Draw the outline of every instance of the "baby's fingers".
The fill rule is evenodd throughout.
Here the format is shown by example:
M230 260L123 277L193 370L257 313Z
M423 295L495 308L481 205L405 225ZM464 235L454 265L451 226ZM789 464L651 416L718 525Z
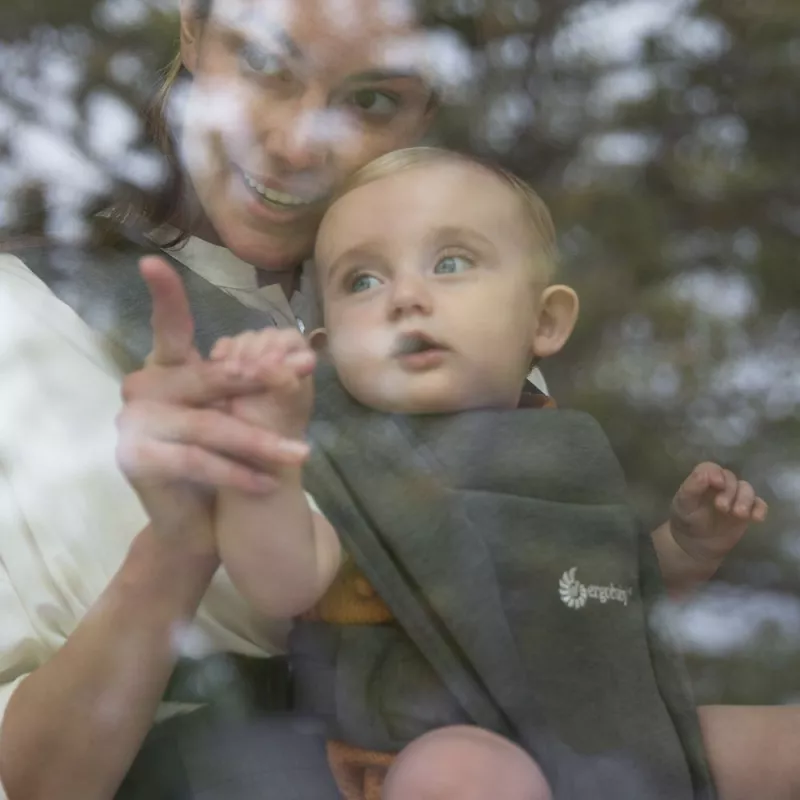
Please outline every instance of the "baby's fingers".
M754 489L750 483L746 481L737 481L735 498L731 503L729 509L730 513L742 520L751 520L755 522L764 522L768 513L768 505L763 499L757 496Z
M724 477L724 487L717 496L715 503L717 509L722 512L727 513L731 512L738 488L739 483L734 473L729 470L722 470Z
M700 466L705 472L708 487L720 491L726 489L726 470L717 464L708 462Z
M749 519L752 513L756 499L755 491L751 485L745 481L738 481L735 498L731 505L731 512L737 517L741 519Z
M316 362L315 354L309 348L304 347L295 349L288 349L282 352L271 351L263 356L250 361L247 376L259 381L266 389L271 391L292 393L299 389L301 380L311 374Z
M308 346L289 353L286 358L286 364L295 370L297 376L301 378L310 375L313 371L316 364L316 354Z
M210 359L215 361L227 359L233 350L234 340L230 337L221 337L215 344L210 353Z
M274 331L257 332L249 331L241 334L233 339L227 353L226 358L236 371L248 380L257 380L256 370L254 368L254 363L261 353L269 352L270 345L269 333L274 333Z
M709 462L705 462L696 466L681 487L681 494L687 497L700 498L710 489L722 490L725 486L724 470L719 465Z
M756 498L751 517L754 522L762 523L766 520L768 513L768 505L761 497Z
M288 369L299 377L309 374L315 363L313 353L298 331L290 329L266 329L259 332L246 333L236 338L228 356L236 363L238 371L249 378L264 379L269 388L278 388L275 383L284 384L287 376L282 373L281 369Z
M269 340L268 346L264 346L263 339L260 348L258 342L254 343L247 352L248 359L256 360L267 368L273 365L282 364L291 369L299 377L309 374L315 363L315 357L313 352L306 341L299 332L293 329L286 329L278 331L272 331Z

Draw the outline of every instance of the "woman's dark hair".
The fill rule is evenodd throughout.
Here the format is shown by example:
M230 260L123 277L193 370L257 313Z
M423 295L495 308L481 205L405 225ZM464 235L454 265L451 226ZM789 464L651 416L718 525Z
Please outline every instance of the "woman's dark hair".
M176 139L169 122L169 107L175 87L183 80L189 80L190 76L183 63L179 49L162 73L161 81L145 111L144 122L146 140L158 150L164 162L166 178L153 193L130 189L111 206L111 218L116 223L143 229L140 233L151 234L168 223L177 231L176 235L158 243L165 247L177 247L189 238L189 219L182 219L183 174L177 154ZM199 20L204 20L209 16L213 0L192 0L190 10Z

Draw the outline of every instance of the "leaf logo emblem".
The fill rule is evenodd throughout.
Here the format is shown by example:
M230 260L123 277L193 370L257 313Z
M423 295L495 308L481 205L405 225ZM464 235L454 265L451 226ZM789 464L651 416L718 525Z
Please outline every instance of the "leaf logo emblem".
M583 608L587 602L587 589L576 577L576 567L574 567L563 574L559 582L559 592L562 602L570 608L575 609Z

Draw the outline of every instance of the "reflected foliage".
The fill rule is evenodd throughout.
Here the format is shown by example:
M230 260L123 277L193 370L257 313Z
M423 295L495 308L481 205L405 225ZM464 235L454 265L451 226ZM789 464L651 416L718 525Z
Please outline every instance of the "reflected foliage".
M533 182L550 204L561 232L564 277L582 297L582 321L565 354L544 368L560 404L585 408L602 422L626 470L636 504L649 525L665 519L671 495L696 463L709 458L730 466L753 484L772 506L768 524L752 531L704 593L673 614L690 652L701 702L785 702L800 696L800 379L797 368L800 318L800 9L795 0L585 0L506 0L485 5L479 1L435 3L437 14L484 42L475 52L477 82L464 103L444 114L438 134L443 141L489 152ZM139 116L176 44L175 5L167 0L108 0L104 2L5 2L0 16L0 232L6 240L34 235L79 238L93 204L120 183L155 184L162 174L159 160L143 141Z

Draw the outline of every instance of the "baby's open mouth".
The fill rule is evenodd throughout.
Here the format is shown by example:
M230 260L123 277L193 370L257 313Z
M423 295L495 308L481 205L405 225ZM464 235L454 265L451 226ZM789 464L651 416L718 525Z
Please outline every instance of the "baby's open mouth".
M448 349L446 346L421 333L414 333L401 335L398 340L394 353L396 357L411 356L432 351L443 351Z

